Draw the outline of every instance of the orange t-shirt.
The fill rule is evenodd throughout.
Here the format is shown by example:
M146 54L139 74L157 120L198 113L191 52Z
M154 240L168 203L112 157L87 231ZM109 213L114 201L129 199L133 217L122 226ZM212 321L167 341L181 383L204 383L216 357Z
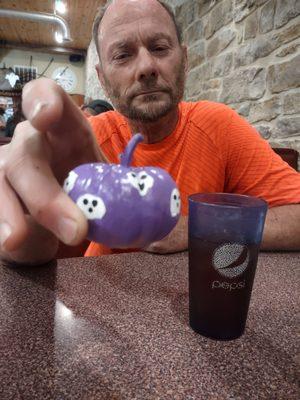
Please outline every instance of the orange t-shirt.
M270 207L293 203L300 203L300 174L287 165L271 148L267 141L263 140L251 125L234 111L223 104L206 101L192 103L188 102L181 102L179 106L179 119L175 130L162 141L152 144L139 144L134 152L132 166L157 166L166 169L176 182L181 193L182 205L182 215L188 215L188 196L193 193L204 192L220 192L246 194L255 196L265 199ZM110 162L119 164L119 156L132 136L129 125L124 117L116 111L101 114L89 119L99 145ZM109 249L102 245L92 242L86 252L86 256L94 256L118 251Z

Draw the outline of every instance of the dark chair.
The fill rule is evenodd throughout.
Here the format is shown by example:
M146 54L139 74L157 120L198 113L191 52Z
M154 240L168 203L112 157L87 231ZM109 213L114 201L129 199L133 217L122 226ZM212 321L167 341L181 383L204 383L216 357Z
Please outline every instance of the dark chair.
M298 171L298 159L299 155L298 151L293 149L287 148L273 148L274 151L286 162L293 168L297 171Z

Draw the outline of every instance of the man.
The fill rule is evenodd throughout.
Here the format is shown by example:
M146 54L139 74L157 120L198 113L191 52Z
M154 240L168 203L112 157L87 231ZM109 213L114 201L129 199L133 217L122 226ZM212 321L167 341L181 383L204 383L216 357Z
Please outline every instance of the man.
M183 205L183 214L176 228L161 242L152 244L147 250L162 253L187 249L187 196L193 191L226 191L257 195L266 198L272 208L268 211L263 240L263 249L300 249L300 176L282 162L252 128L234 112L222 105L207 102L193 103L179 103L183 93L185 72L187 68L186 49L181 42L180 33L167 9L156 0L116 0L108 5L103 17L96 20L95 31L99 55L98 76L108 96L119 113L109 112L90 119L90 125L65 93L53 82L43 79L28 83L23 92L23 110L28 120L17 127L12 143L0 150L0 235L2 246L1 257L18 262L42 263L56 256L57 238L67 244L75 245L81 242L87 231L87 222L82 213L61 189L61 185L69 170L81 163L99 161L117 161L117 154L121 152L133 133L142 132L145 142L137 147L135 164L165 165L176 180L182 193ZM102 254L109 250L93 243L88 250L87 255Z
M12 116L8 118L5 128L5 136L8 137L12 137L14 133L15 128L19 122L24 121L25 119L22 113L21 109L17 108L14 112Z

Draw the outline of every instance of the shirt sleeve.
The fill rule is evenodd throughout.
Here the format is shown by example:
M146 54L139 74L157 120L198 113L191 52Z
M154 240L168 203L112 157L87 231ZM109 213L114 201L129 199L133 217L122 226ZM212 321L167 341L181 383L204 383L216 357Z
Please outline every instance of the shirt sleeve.
M224 154L226 161L226 171L225 192L232 193L237 193L259 197L267 201L270 207L283 205L300 203L300 174L281 159L281 157L274 152L267 141L261 138L259 134L246 120L239 116L236 112L232 111L232 118L225 136L225 143L223 144Z

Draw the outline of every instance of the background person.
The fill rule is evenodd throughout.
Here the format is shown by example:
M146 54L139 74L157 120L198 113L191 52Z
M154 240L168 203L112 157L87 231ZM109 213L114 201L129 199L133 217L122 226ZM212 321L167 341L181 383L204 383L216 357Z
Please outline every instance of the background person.
M81 106L81 109L87 117L92 116L93 116L109 111L113 111L114 109L112 105L106 101L104 100L98 99L92 101L86 105Z
M4 114L5 114L5 109L1 107L0 108L0 136L5 136L5 128L6 122Z
M5 130L5 136L8 137L12 137L14 133L16 126L21 122L25 120L25 118L21 110L22 109L17 109L13 114L12 116L8 118L6 123Z

